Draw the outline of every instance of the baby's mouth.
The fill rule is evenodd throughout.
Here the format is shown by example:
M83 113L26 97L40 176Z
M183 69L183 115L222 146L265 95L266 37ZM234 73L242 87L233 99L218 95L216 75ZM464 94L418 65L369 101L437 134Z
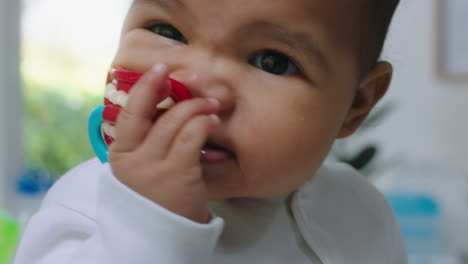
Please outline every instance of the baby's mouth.
M221 142L221 144L209 139L205 144L201 150L201 155L200 157L201 161L210 163L213 162L219 162L231 160L235 160L237 158L236 157L233 151L232 151L223 144Z
M200 152L200 160L203 162L213 163L217 162L221 162L231 160L236 160L236 156L235 156L234 152L227 148L210 140L208 140L202 148ZM115 127L109 123L106 122L102 124L102 133L105 140L108 145L109 145L114 141L115 137Z

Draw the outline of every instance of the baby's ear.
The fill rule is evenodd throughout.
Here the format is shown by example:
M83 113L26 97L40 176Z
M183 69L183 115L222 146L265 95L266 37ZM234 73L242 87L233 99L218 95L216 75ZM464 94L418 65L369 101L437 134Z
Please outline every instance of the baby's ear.
M361 82L359 87L356 92L350 109L338 135L338 138L343 138L349 136L354 133L361 124L366 118L372 109L386 93L391 82L393 71L392 65L387 62L383 61L377 63L373 69L365 76Z

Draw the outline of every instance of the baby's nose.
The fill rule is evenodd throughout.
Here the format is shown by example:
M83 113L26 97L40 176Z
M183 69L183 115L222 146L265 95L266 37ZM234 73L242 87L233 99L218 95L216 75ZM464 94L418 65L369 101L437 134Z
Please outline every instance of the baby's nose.
M220 76L210 73L194 71L184 71L180 70L172 73L170 77L184 84L190 91L194 97L215 98L220 102L220 113L225 113L230 111L234 108L235 102L235 92L232 86L228 82Z

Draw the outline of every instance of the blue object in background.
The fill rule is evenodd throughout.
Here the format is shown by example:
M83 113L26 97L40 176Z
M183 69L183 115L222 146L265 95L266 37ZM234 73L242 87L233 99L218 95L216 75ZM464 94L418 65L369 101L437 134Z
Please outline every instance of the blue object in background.
M409 254L417 254L415 255L426 254L430 255L440 253L443 249L443 229L442 216L443 212L439 204L435 198L430 195L422 193L400 192L386 193L385 195L393 210L400 227Z
M52 175L43 170L34 169L30 169L22 172L16 183L17 192L24 195L33 195L45 193L52 185L54 181Z
M14 199L14 204L13 215L19 223L22 231L33 214L38 210L43 199L46 193L53 184L54 183L54 179L52 175L46 171L37 169L29 169L22 172L16 183L16 193Z

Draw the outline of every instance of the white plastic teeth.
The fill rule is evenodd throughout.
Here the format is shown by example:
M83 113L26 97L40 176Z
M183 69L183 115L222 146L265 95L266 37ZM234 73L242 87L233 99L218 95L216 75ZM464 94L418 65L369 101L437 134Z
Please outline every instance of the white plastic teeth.
M106 87L105 93L105 97L114 104L122 107L126 107L128 99L128 94L123 91L118 91L116 88L115 84L111 83L109 83Z
M115 126L112 125L106 122L103 122L101 126L101 132L106 134L107 135L115 139L116 137L116 131Z
M168 109L172 107L172 106L176 104L175 103L173 99L170 97L168 97L156 106L158 107L156 108L161 109Z
M123 91L119 91L116 89L116 85L112 82L107 85L105 91L105 98L107 98L112 104L117 105L123 108L125 108L127 104L128 99L128 95L127 93ZM175 105L175 101L170 97L168 97L156 106L156 108L161 109L168 109Z

